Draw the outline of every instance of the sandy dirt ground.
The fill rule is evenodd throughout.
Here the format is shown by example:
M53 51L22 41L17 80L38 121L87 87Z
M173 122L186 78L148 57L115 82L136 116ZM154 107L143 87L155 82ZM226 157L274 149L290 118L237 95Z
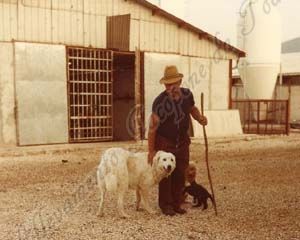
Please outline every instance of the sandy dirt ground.
M98 194L95 182L95 173L101 151L99 145L90 145L90 147L49 152L41 147L37 150L27 152L23 150L21 154L12 151L0 153L0 239L6 240L13 239L128 239L224 239L280 239L293 240L300 239L300 134L294 134L290 136L264 137L243 137L239 139L228 139L209 140L209 159L219 215L215 216L211 203L206 211L196 208L188 208L188 213L182 216L168 217L162 215L157 206L157 187L151 189L151 203L158 212L154 215L149 215L145 211L135 212L135 194L131 190L126 197L126 211L131 216L128 220L120 219L117 215L114 195L108 195L105 202L105 215L102 219L96 216L98 205ZM191 160L196 161L199 169L198 181L209 189L204 158L204 146L202 141L195 141L191 146ZM124 144L131 149L137 151L146 150L145 145L137 144Z

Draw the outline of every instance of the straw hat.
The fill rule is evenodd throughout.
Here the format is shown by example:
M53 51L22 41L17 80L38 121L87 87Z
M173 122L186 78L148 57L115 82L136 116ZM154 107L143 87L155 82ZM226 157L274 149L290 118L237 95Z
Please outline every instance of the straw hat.
M177 67L173 65L169 66L166 66L164 73L164 77L160 79L160 83L163 84L171 84L177 82L183 78L183 74L179 73Z

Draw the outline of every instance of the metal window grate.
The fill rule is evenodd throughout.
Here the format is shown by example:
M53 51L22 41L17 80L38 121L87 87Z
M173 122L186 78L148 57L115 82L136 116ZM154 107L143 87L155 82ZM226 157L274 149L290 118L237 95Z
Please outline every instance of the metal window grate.
M112 117L112 83L113 75L112 71L113 65L113 56L112 51L107 50L67 47L68 79L69 126L69 138L70 142L90 142L97 141L112 140L113 134Z

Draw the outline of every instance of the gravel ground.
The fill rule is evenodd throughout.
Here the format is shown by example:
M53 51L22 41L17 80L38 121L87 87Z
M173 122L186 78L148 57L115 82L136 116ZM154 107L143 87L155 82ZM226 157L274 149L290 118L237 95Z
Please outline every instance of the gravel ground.
M157 207L157 187L151 190L152 205L156 207L157 213L151 216L144 211L136 212L134 192L128 192L126 199L126 211L132 216L126 220L118 218L115 208L115 196L108 195L105 202L105 215L102 219L96 216L98 201L97 190L95 184L95 169L98 164L100 152L99 148L88 148L75 151L55 151L50 154L42 148L38 151L25 154L1 155L0 160L0 239L114 239L244 239L278 239L295 240L300 238L300 133L289 136L273 137L246 137L240 140L236 139L227 139L209 140L209 157L219 216L215 216L211 203L205 212L200 209L190 208L187 203L188 213L182 216L168 217L162 215ZM191 146L191 160L198 163L199 174L197 180L209 189L204 159L204 146L202 142L194 142ZM139 150L145 149L145 145L135 145Z

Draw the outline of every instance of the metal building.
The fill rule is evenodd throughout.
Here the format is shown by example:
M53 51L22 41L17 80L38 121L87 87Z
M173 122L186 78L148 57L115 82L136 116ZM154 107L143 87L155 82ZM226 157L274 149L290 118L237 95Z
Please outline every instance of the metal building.
M144 0L0 0L0 144L26 145L137 139L144 138L153 99L162 89L158 82L162 75L165 65L176 64L180 71L184 73L184 85L190 88L194 93L196 104L200 104L200 92L204 92L206 97L205 108L211 111L227 111L229 107L231 73L232 61L245 55L243 52L155 6ZM195 126L194 135L200 135Z

